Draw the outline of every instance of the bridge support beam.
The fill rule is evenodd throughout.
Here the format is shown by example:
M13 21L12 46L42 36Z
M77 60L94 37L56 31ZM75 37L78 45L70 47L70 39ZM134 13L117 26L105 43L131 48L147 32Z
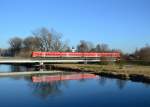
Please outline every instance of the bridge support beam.
M39 61L40 69L38 70L43 71L44 67L44 64L42 61L40 63Z

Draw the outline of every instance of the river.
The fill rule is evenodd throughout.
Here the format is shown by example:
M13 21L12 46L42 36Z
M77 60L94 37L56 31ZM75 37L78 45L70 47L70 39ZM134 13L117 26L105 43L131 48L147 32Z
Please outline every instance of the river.
M145 83L133 82L131 81L115 79L107 78L99 76L84 76L87 78L83 78L83 73L79 74L75 73L61 72L63 73L59 73L51 75L42 75L26 76L0 77L0 107L70 107L106 107L129 107L127 106L136 107L150 107L150 85ZM17 70L24 71L31 69L23 66L19 67L13 67L9 65L0 65L0 71L6 72L17 71ZM80 74L82 78L78 78L77 76L80 76ZM16 68L21 68L19 69L14 69ZM62 78L57 78L60 77Z

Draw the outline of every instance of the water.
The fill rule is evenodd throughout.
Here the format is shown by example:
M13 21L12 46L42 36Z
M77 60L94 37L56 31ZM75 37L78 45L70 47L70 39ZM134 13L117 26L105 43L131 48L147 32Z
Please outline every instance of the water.
M0 107L61 107L65 107L69 106L74 107L108 107L112 106L117 107L121 107L119 106L125 107L130 106L135 107L139 107L143 106L146 107L150 107L150 85L148 84L134 82L116 79L112 79L103 77L98 77L98 76L86 79L60 80L54 80L49 77L53 76L54 75L44 75L48 79L40 82L38 81L33 81L33 76L25 76L11 77L0 77ZM62 73L60 74L55 74L55 76L59 76L72 75L74 74L66 74ZM42 79L44 76L34 76Z
M13 64L15 65L7 64L0 64L0 72L15 72L28 71L34 71L35 69L30 65L19 65L15 64L17 65Z

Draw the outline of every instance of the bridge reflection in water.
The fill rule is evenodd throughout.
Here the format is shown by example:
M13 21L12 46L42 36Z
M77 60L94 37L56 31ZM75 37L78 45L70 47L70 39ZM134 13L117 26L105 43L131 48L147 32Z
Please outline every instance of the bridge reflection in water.
M82 73L84 74L76 74L62 75L56 75L42 76L32 76L32 81L37 83L38 82L51 82L56 81L71 80L77 80L86 79L95 78L99 78L94 74Z

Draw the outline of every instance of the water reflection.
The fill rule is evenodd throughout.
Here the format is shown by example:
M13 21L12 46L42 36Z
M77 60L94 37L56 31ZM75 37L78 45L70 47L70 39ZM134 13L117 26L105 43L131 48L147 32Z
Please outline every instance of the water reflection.
M7 72L11 71L11 69L10 65L8 65L0 64L0 72Z
M126 107L130 105L132 105L132 107L140 107L143 105L147 107L149 107L150 105L150 99L149 101L150 95L149 91L150 89L149 84L138 83L124 80L105 78L106 77L93 78L96 76L92 76L92 78L85 78L83 77L88 77L92 75L90 74L64 73L58 73L60 74L42 75L25 76L23 77L19 76L13 77L1 77L0 80L1 87L0 90L0 103L2 106L2 103L8 107L13 107L17 106L26 107L26 106L31 107L60 107L58 106L65 107L69 105L70 105L74 107L79 106L79 107L88 106L100 107L101 106L109 107L111 106L120 107L121 104L123 106L121 107ZM19 102L16 99L22 99ZM26 102L29 102L28 105L26 105ZM17 97L16 94L16 89L17 91ZM81 78L81 74L82 76L83 78ZM13 99L15 95L15 99ZM109 98L109 102L108 104L108 100Z
M35 82L52 82L57 81L72 80L79 80L83 81L85 79L94 78L98 77L97 76L93 74L81 73L82 74L78 73L79 74L76 73L74 74L69 74L65 75L59 74L61 75L56 75L42 76L32 76L32 81Z
M108 78L102 76L102 78L101 76L98 80L98 82L101 86L105 86L106 83L107 85L107 80L110 80L108 81L113 80L111 81L115 80L116 84L118 88L118 89L123 90L121 89L125 88L127 80L116 79Z
M144 85L147 89L148 88L150 87L150 84L148 83L144 83Z
M15 72L28 71L34 71L35 69L32 65L26 64L22 65L24 64L20 65L22 64L0 64L0 72Z
M98 83L102 86L104 86L106 84L107 78L105 77L101 77L98 79Z
M29 85L32 90L33 95L38 96L44 99L46 99L49 95L54 96L58 96L56 95L61 94L61 89L60 88L63 83L62 81L55 81L53 82L39 82L37 83L31 82Z
M68 80L82 80L82 81L86 79L92 78L96 78L96 76L97 75L84 73L80 74L76 74L78 73L72 74L70 74L66 73L68 74L64 74L50 75L34 76L32 76L32 82L29 83L30 88L31 87L33 95L38 96L45 99L49 96L57 96L62 93L61 88L61 86L69 86L67 85L68 83L67 79Z
M12 72L17 72L24 71L28 71L26 69L28 68L24 66L19 65L21 66L15 65L11 65L10 67Z
M117 79L116 82L117 85L120 90L122 90L125 86L127 81L119 79Z

